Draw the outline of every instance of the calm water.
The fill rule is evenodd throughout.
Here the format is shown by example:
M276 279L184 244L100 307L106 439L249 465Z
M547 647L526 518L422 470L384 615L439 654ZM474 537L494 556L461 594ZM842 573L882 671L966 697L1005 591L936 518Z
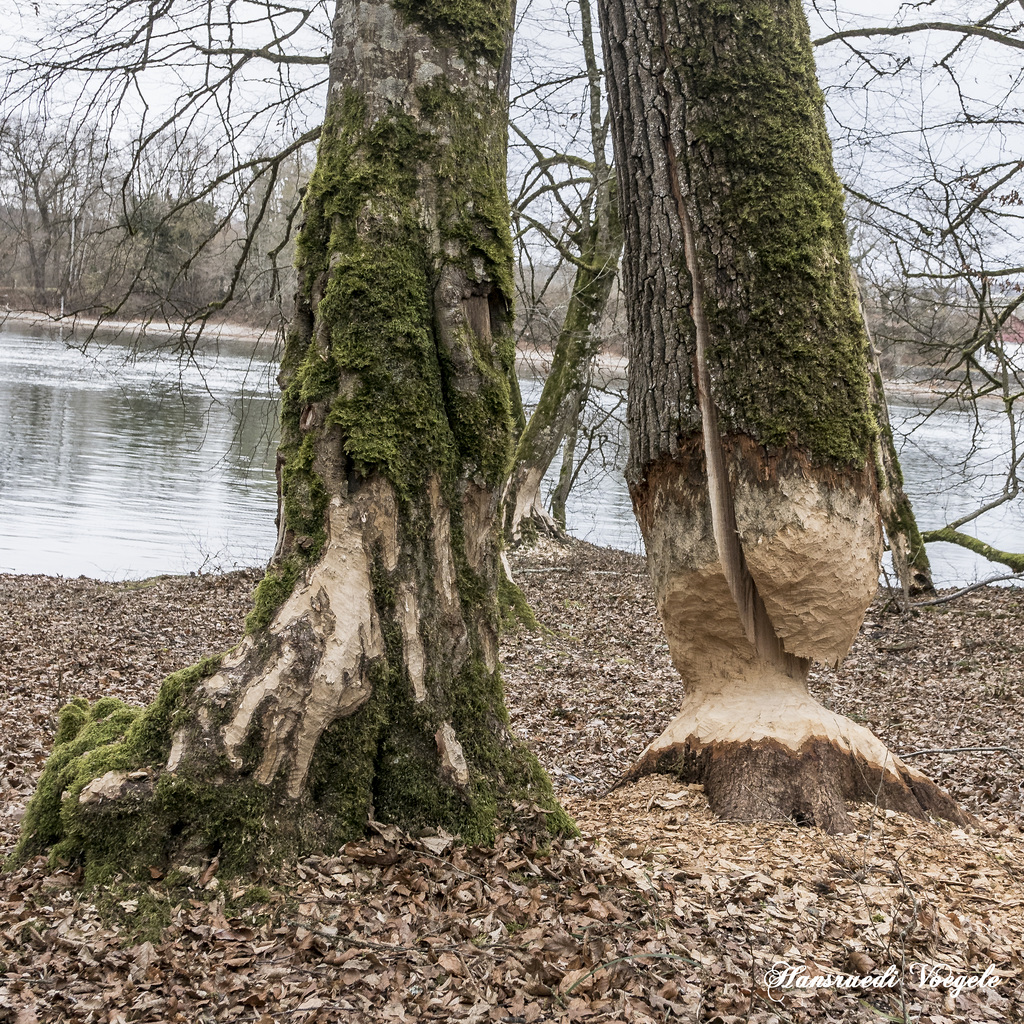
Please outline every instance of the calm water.
M186 365L152 347L136 351L119 340L90 345L85 354L68 347L50 332L0 331L0 571L118 579L265 564L274 544L276 399L275 366L245 342L224 343L200 356L200 365ZM969 463L963 461L972 448L970 416L947 409L931 414L909 405L893 406L894 423L908 435L903 450L904 473L923 528L939 526L997 489L1008 428L995 411L982 413L982 432ZM624 456L621 391L613 381L590 414L596 429L594 448L567 505L570 532L593 542L640 552L642 546L621 472ZM947 544L930 546L938 584L946 586L972 581L999 570L971 553ZM1024 502L986 515L980 533L997 548L1024 550ZM539 382L525 378L522 388L527 405L539 395Z
M274 543L276 400L268 361L253 359L251 346L223 343L200 357L200 365L186 365L152 347L136 352L125 342L91 343L85 354L68 347L47 332L0 332L0 571L118 579L265 563Z

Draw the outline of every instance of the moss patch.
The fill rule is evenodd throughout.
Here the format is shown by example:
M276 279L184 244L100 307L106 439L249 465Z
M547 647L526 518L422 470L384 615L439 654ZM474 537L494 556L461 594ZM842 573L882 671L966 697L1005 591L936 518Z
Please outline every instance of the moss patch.
M245 866L268 852L264 829L269 798L265 787L222 784L210 774L161 773L170 751L172 733L181 720L193 721L187 707L199 681L215 673L221 660L213 657L167 677L155 701L146 709L131 707L108 697L90 706L79 698L61 712L55 745L25 815L21 839L12 856L15 863L49 850L52 862L80 860L84 863L86 882L97 882L118 872L133 874L164 863L180 833L187 831L191 849L216 846L224 863ZM83 805L78 801L85 786L110 772L138 774L119 799Z
M927 543L936 542L944 542L956 544L974 552L992 561L1005 565L1014 573L1024 573L1024 553L1016 553L999 550L979 539L963 532L948 527L938 530L928 531L923 534L923 541Z
M436 667L425 682L432 699L417 704L403 668L401 632L395 619L395 589L379 561L373 571L375 597L387 648L386 662L379 663L372 677L372 698L353 715L335 722L323 734L309 772L309 818L304 828L317 845L325 849L363 834L370 809L379 821L398 823L406 830L443 827L470 844L490 842L501 828L514 824L516 803L540 806L546 813L544 827L554 833L575 834L575 826L556 801L549 780L533 754L510 734L500 671L488 672L478 650L452 679L436 677L446 666ZM444 776L434 735L446 721L451 724L462 746L471 774L469 785L461 790Z
M395 0L392 5L411 22L422 27L439 46L455 48L466 59L482 59L495 66L502 64L510 36L511 12L509 0Z
M701 222L697 225L699 257L708 292L705 308L713 340L708 356L723 432L742 432L769 447L799 446L821 462L862 466L870 456L875 428L868 397L867 341L851 280L841 184L834 171L806 21L797 0L759 0L752 2L699 0L689 5L685 33L675 54L686 101L687 161Z
M504 631L512 631L521 626L532 632L543 632L544 628L537 619L529 603L519 587L502 573L499 577L498 587L502 627ZM527 519L526 524L532 531L536 540L536 527ZM526 529L523 533L523 542L528 544Z

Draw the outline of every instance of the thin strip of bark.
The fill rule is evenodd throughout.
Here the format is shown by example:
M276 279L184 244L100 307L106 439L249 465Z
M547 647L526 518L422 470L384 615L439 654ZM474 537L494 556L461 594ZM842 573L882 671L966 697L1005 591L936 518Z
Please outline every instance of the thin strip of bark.
M696 348L694 372L701 422L714 537L722 568L749 642L764 661L792 675L806 674L808 660L795 658L786 652L765 607L745 560L738 532L734 502L726 468L724 447L718 425L718 416L711 392L710 374L707 363L707 352L710 342L710 331L704 308L704 284L698 261L692 221L681 191L677 156L671 140L666 140L666 152L670 167L669 178L683 234L686 260L692 283L691 314L695 329ZM663 29L662 38L667 39L668 33ZM666 105L670 99L664 89ZM666 52L666 66L671 65Z

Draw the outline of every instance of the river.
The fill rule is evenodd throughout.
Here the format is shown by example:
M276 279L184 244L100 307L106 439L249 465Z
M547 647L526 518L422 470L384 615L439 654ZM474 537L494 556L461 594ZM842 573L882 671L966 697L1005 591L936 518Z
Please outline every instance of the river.
M0 333L0 571L88 577L113 580L183 572L215 571L265 563L274 545L276 400L275 365L249 342L221 340L184 364L154 344L133 345L123 338L92 341L83 352L67 345L53 329L27 329L7 325ZM971 414L899 401L891 406L894 424L903 437L902 457L907 486L923 528L938 527L999 489L1008 428L997 410L982 410L979 435L972 438ZM623 458L621 389L613 382L599 397L606 418L595 439L600 448L586 464L566 509L570 533L593 542L640 552L642 546L621 472ZM938 586L966 584L1000 570L981 558L950 544L930 546ZM979 533L995 547L1024 550L1024 504L1020 500L981 519ZM536 400L540 382L527 375L522 382L526 404Z

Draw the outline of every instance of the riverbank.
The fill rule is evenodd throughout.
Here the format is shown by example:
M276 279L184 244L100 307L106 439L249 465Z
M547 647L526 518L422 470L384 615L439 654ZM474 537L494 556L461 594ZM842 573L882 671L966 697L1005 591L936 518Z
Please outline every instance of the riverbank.
M116 339L127 337L134 339L160 339L177 337L188 331L190 337L194 337L198 326L165 320L123 320L101 319L74 314L63 316L43 312L7 309L0 311L0 329L18 327L36 330L42 329L92 332L97 331ZM265 349L268 357L280 341L276 328L267 326L261 328L235 323L219 323L210 321L202 325L202 337L211 342L226 341L248 342Z
M864 808L853 812L859 831L840 838L788 824L740 824L712 819L702 793L661 776L603 795L677 709L682 689L668 659L641 558L573 541L513 554L513 572L549 633L504 636L502 653L512 727L536 752L584 837L538 850L507 836L492 850L465 851L455 843L382 836L262 879L220 882L212 872L174 907L160 887L83 895L68 872L51 873L40 860L0 881L0 1021L357 1021L721 1021L727 1024L891 1018L931 1022L1024 1020L1024 886L1020 763L1007 752L931 753L910 758L979 818L979 827L957 829ZM237 640L256 573L167 578L124 584L33 576L0 576L0 764L0 853L11 848L20 812L45 761L58 708L74 695L148 702L164 674ZM815 670L812 686L828 705L868 725L898 752L977 747L1024 749L1024 593L985 588L907 618L880 597L840 670ZM763 976L779 960L812 973L876 973L893 966L899 985L862 991L767 989ZM999 983L952 994L919 978L915 960L970 977L991 966ZM166 931L141 934L146 913L170 925Z
M49 329L83 330L87 333L97 330L115 338L137 338L166 339L180 336L187 326L182 322L127 320L106 320L76 315L61 316L36 311L0 309L0 329L22 327L34 330ZM952 394L951 384L919 368L902 368L899 376L885 380L886 393L891 399L940 402ZM275 328L267 327L260 328L236 323L219 323L209 322L202 327L202 337L211 342L227 341L249 343L264 356L271 358L279 347L280 336ZM625 383L629 361L624 353L602 351L596 359L597 379L602 386ZM517 368L520 375L544 376L549 372L554 351L522 344L517 351ZM997 400L989 397L986 402L992 406ZM187 329L194 332L195 327L189 325Z
M35 311L17 310L0 310L0 331L18 327L31 330L53 330L80 331L86 334L97 330L104 338L165 339L180 337L187 329L193 337L196 327L182 322L138 320L105 320L77 315L62 316ZM271 327L258 328L236 323L219 323L209 322L202 327L202 338L210 342L229 341L251 343L261 355L271 359L280 343L280 335ZM517 365L520 373L544 377L550 369L554 351L524 345L517 350ZM597 365L602 385L618 380L625 381L627 360L623 354L603 352L598 356Z

